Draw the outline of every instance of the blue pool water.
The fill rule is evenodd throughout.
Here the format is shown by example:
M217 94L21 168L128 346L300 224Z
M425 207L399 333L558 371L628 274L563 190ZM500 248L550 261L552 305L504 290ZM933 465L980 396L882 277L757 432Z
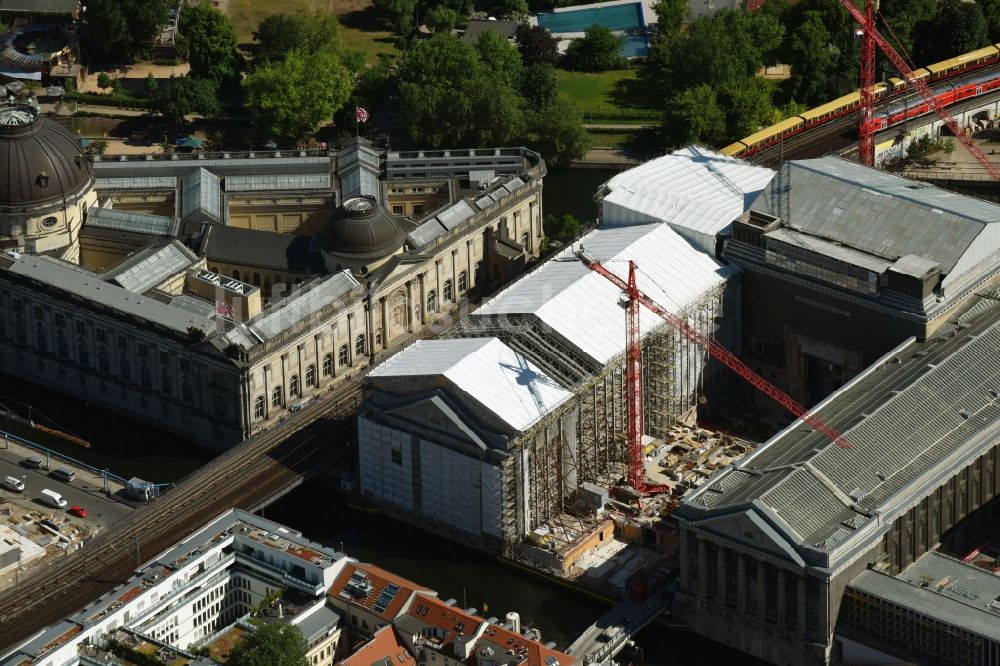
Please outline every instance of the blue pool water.
M628 58L648 55L649 51L648 41L645 36L634 36L624 35L623 55Z
M583 32L592 25L596 23L613 30L625 30L644 27L641 3L636 3L603 7L593 7L554 13L541 13L537 15L538 24L544 27L553 33Z

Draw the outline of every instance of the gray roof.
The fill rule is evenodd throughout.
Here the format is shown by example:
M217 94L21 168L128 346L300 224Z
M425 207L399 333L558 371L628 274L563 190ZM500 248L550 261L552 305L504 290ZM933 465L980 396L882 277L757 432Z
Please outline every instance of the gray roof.
M374 150L366 140L355 138L337 156L337 171L341 186L341 196L343 200L358 196L369 196L379 200L380 196L379 176L380 172L380 160L378 151Z
M0 11L43 13L72 14L77 10L78 0L0 0Z
M86 224L90 227L98 227L159 236L175 236L178 230L179 220L168 217L102 207L93 207L88 210Z
M952 626L981 635L995 641L1000 641L1000 576L934 551L926 554L903 573L894 577L868 569L850 582L850 587L870 594Z
M296 623L307 643L311 645L316 640L326 634L329 630L338 626L342 620L342 616L332 607L328 603L324 603L321 607L312 612L302 620Z
M982 314L972 325L952 336L941 336L922 343L905 343L821 404L814 414L844 435L852 447L842 449L798 420L742 461L712 477L704 486L686 496L675 515L694 522L737 511L758 513L778 529L789 542L831 553L855 540L866 524L891 525L890 513L908 505L908 487L920 479L951 475L949 466L972 457L991 442L979 434L1000 431L1000 354L1000 306ZM870 517L883 512L881 522Z
M360 284L353 277L348 270L315 280L295 291L289 296L277 302L242 326L237 327L226 334L227 340L248 347L256 341L243 329L248 328L262 340L274 339L303 320L317 314L327 306L332 306L341 298L347 295Z
M321 274L326 272L320 251L313 247L313 236L301 236L218 225L207 225L201 250L208 260L247 266L306 274Z
M815 237L808 234L785 228L779 228L764 234L769 240L774 240L811 251L852 265L861 267L880 274L893 265L893 262L876 256L855 250L849 247Z
M330 173L314 173L296 174L262 174L226 176L225 181L225 190L229 192L242 191L298 190L329 190L331 186Z
M199 258L181 243L175 240L165 245L148 247L130 256L117 266L100 277L105 280L112 282L134 293L141 294L153 288L198 262Z
M503 20L470 20L465 31L462 36L462 41L475 41L482 32L493 31L505 39L509 39L513 37L519 24L517 21Z
M1000 249L1000 206L978 199L957 194L834 157L786 162L776 176L754 202L752 209L781 218L787 227L892 261L909 254L939 262L946 275L958 266L962 270Z
M67 263L45 256L23 255L7 269L11 273L35 280L71 295L81 297L85 303L89 301L119 312L184 334L191 326L209 334L213 328L213 318L198 315L132 292L102 280L97 275Z
M100 178L185 176L194 170L204 168L219 176L261 174L329 173L331 165L329 156L301 156L275 157L268 153L263 153L258 157L205 158L202 154L188 156L174 153L161 160L158 156L148 156L144 159L133 156L98 156L94 158L93 167L95 174Z
M476 214L476 210L467 200L463 199L446 207L435 215L423 222L407 235L407 242L414 248L422 247L443 234L455 228Z
M95 186L98 192L110 190L147 190L174 189L177 185L177 176L140 176L116 175L112 177L97 177Z
M206 169L199 168L186 175L183 179L182 193L180 211L180 216L183 220L196 215L200 219L206 216L218 222L222 219L222 206L220 182L219 177Z

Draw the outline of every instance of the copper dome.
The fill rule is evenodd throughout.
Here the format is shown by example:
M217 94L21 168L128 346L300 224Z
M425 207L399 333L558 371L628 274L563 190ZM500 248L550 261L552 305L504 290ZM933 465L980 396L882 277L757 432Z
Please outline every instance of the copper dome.
M354 197L344 201L324 227L320 239L320 245L324 252L351 260L369 261L389 256L401 248L405 240L405 233L392 216L373 199L366 197Z
M44 207L51 204L63 205L66 200L75 198L90 188L94 181L93 171L80 146L77 138L67 130L56 123L38 116L37 112L28 105L0 105L0 167L4 171L0 176L0 211Z

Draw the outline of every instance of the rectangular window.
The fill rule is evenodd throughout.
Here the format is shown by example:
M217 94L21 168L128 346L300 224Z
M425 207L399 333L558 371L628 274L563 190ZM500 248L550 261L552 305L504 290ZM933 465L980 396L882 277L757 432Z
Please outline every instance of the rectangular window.
M61 329L65 327L65 316L61 313L55 313L54 320L56 327Z
M392 209L393 214L398 215L403 215L404 213L404 207L401 205L394 205L393 204Z
M85 334L85 325L83 321L76 320L75 324L75 328L76 334L81 336Z
M127 339L123 336L118 336L118 348L122 351L126 351L128 347Z
M397 465L402 466L402 453L400 448L394 447L391 452L391 459L393 463Z
M106 330L102 328L98 328L96 331L96 338L98 342L107 343L108 339L108 335Z
M169 363L169 355L167 351L161 350L159 354L160 359L160 363L166 365Z
M43 318L43 310L41 306L36 305L34 309L34 313L35 319L39 320Z
M141 342L137 344L138 355L142 358L148 358L149 354L149 348L147 344Z

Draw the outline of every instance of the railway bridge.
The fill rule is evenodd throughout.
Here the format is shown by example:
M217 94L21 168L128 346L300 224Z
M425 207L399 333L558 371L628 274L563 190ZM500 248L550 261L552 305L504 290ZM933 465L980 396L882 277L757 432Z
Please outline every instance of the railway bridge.
M231 507L254 511L328 466L330 462L348 453L345 423L354 415L360 400L359 383L351 383L317 401L275 427L249 439L222 454L181 481L172 491L132 513L128 519L101 535L81 549L51 561L15 587L7 590L0 601L0 653L18 644L41 629L64 618L124 580L141 563L189 534L192 530Z
M651 623L668 608L672 599L674 583L643 601L635 601L627 594L617 603L582 633L567 650L568 654L578 659L582 666L611 666L614 657L630 644L634 636Z

